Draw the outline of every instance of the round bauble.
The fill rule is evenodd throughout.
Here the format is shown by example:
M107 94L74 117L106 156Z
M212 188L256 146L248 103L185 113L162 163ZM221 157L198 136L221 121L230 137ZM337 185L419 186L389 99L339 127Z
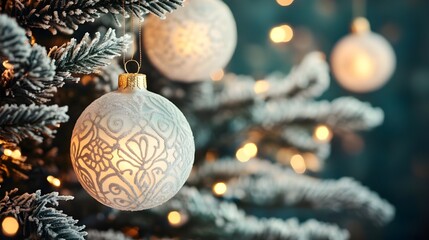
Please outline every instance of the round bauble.
M194 144L192 132L186 119L176 106L162 96L150 92L143 87L143 82L134 79L142 80L142 74L122 74L119 83L120 89L105 95L95 101L86 108L77 121L72 134L70 154L73 166L78 179L83 187L90 195L103 204L116 209L134 211L152 208L165 202L175 195L184 184L190 173L194 159Z
M369 31L365 31L351 34L345 37L338 42L334 48L331 58L332 69L335 76L340 85L350 91L362 93L372 91L381 87L387 82L394 72L396 61L395 55L393 50L389 43L380 35Z
M145 21L144 30L144 44L146 52L150 60L157 69L164 75L172 80L188 82L207 80L211 74L225 67L231 58L235 49L237 41L237 33L235 21L229 8L220 0L186 0L185 6L173 12L164 20L151 16Z

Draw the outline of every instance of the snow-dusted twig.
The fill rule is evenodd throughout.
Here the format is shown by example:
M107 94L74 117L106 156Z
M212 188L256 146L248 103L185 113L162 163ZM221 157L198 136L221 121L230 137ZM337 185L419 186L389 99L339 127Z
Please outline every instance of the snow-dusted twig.
M266 127L271 127L275 125L281 124L305 122L324 123L339 129L358 130L363 130L375 127L382 123L384 116L383 111L379 108L374 108L368 103L364 103L352 97L342 97L336 99L331 102L325 101L316 102L312 101L306 101L295 99L277 99L256 105L252 110L253 120L257 123L261 124Z
M68 34L72 34L79 26L88 22L93 22L102 15L108 13L122 15L124 10L123 5L123 0L66 0L46 0L32 1L12 0L0 1L0 12L4 12L12 16L16 16L20 24L28 28L37 28L48 29L54 34L60 32ZM144 15L148 13L154 14L161 18L165 18L165 14L174 10L183 5L183 0L125 0L125 12L136 14L142 21Z
M116 231L110 229L106 231L101 231L93 229L89 229L91 230L87 230L88 235L87 236L87 240L132 240L132 239L124 235L123 233Z
M97 68L106 66L111 63L111 60L115 57L121 55L122 52L127 49L128 45L131 43L131 39L129 35L120 37L116 37L115 30L109 28L103 37L98 31L93 39L90 38L88 33L86 33L82 40L78 43L76 39L72 39L70 42L59 47L53 47L50 51L48 55L56 61L57 71L56 79L60 79L64 81L71 80L76 81L80 79L71 75L74 74L89 74L94 72Z
M322 161L329 157L331 151L331 147L329 143L323 143L315 141L312 135L312 131L310 131L304 127L300 126L288 126L284 127L280 134L282 139L286 141L289 145L303 152L312 152Z
M237 199L241 201L261 205L295 205L303 202L310 203L313 207L323 209L329 209L335 211L350 211L368 218L379 224L385 224L393 219L395 210L393 206L386 201L380 198L377 194L350 178L342 178L338 180L323 180L317 179L303 175L299 175L278 165L265 161L254 159L246 163L241 163L237 161L223 160L203 164L189 180L191 184L208 183L220 179L228 181L228 191L225 196Z
M348 231L340 228L333 224L324 223L314 220L309 220L303 223L299 223L297 219L292 219L284 220L271 218L269 219L259 219L255 217L247 215L234 204L217 200L210 194L203 194L194 188L184 187L173 199L162 205L150 211L166 216L170 211L175 210L188 215L193 222L197 222L200 224L194 224L184 225L186 228L186 238L230 239L270 239L274 240L279 239L347 239L349 235Z
M17 143L24 139L28 138L41 143L44 137L53 137L56 128L58 128L60 124L66 122L69 118L66 113L68 109L68 106L60 107L56 105L49 106L41 105L43 106L29 105L30 106L22 105L4 105L0 107L0 139L9 142Z
M307 98L316 97L323 93L329 85L329 69L327 64L319 52L314 52L307 55L304 59L301 64L293 68L290 73L286 76L280 73L274 73L266 77L267 89L261 93L256 93L254 88L256 80L249 76L237 76L233 74L226 75L222 81L215 85L211 82L205 82L195 86L191 91L192 97L193 107L198 110L203 110L216 109L222 106L232 105L256 100L257 99L270 97L271 98L281 97L286 98Z
M10 63L20 62L26 60L30 54L31 50L30 44L25 34L25 30L19 27L17 23L13 20L5 15L0 14L0 57L4 57L8 59Z
M70 196L60 196L56 191L48 194L42 195L40 190L30 194L28 192L21 195L16 195L17 189L16 189L9 192L7 192L3 199L0 200L0 217L13 216L17 218L21 226L21 228L28 231L21 234L28 239L70 239L83 240L87 233L82 230L86 227L76 225L78 221L60 211L52 207L47 207L50 205L55 207L59 205L59 201L67 201L74 198Z

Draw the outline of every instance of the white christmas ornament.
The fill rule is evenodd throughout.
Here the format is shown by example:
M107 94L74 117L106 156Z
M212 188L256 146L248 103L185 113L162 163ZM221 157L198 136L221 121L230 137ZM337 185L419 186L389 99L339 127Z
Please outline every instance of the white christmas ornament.
M369 31L369 24L367 20L363 18L357 18L352 25L353 33L345 37L338 42L334 48L331 58L332 69L335 76L341 86L353 92L367 92L375 90L384 85L392 75L394 71L396 63L396 58L393 50L389 43L380 35Z
M158 70L170 79L180 81L190 82L210 79L210 75L220 69L224 68L231 58L235 49L237 41L237 36L236 23L230 10L221 0L187 0L184 7L175 11L166 20L161 20L153 16L148 17L144 26L144 44L148 57Z
M144 74L121 74L119 78L119 90L105 95L95 101L85 109L79 118L74 128L71 143L71 160L78 179L86 191L93 197L104 205L121 210L127 210L134 211L152 208L165 202L175 195L184 184L190 173L194 159L194 144L192 132L186 119L177 107L163 97L146 90L146 80Z

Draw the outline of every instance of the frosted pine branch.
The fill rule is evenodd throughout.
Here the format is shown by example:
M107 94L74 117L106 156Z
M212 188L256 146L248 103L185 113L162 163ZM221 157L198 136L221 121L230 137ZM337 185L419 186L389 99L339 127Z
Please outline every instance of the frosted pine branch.
M112 230L111 229L106 231L100 231L92 229L87 231L88 235L87 236L87 240L132 240L132 239L124 235L123 233Z
M53 137L56 128L58 128L60 124L66 122L69 118L66 113L68 109L67 106L63 107L58 107L57 105L47 106L41 106L31 105L27 106L23 105L5 105L0 107L0 139L9 142L13 142L17 143L24 139L28 138L41 143L44 137Z
M110 29L102 36L98 31L92 41L87 32L79 44L76 39L72 39L70 42L59 47L55 47L50 50L49 55L52 58L56 60L57 74L55 77L58 81L62 80L65 81L70 80L77 81L79 78L71 76L73 74L89 74L94 72L96 68L103 67L109 64L113 58L120 55L128 46L131 42L130 36L116 37L115 30Z
M331 147L329 143L320 143L315 141L312 135L312 132L302 126L287 126L282 130L281 134L281 138L285 140L291 146L298 149L302 152L311 152L315 154L322 161L329 157L331 150L330 152Z
M166 216L170 211L175 210L187 214L193 222L198 222L198 225L194 224L186 225L185 238L235 239L338 239L347 239L350 234L346 231L333 224L322 223L315 220L309 220L301 224L295 219L284 220L271 218L269 219L259 219L255 217L246 215L243 211L239 210L235 204L226 202L221 202L216 199L210 194L202 194L197 189L193 188L184 187L173 199L162 205L149 211L157 213L162 216Z
M66 201L74 198L70 196L60 196L56 191L43 196L39 190L32 194L26 193L20 195L16 195L17 189L16 189L6 193L5 197L0 202L0 217L10 216L11 215L17 218L21 225L20 229L26 230L26 232L21 233L28 239L70 239L83 240L87 233L82 230L86 227L76 225L78 221L56 209L48 206L58 207L60 201Z
M0 14L0 57L3 57L9 60L10 63L14 63L23 61L27 59L31 51L31 47L25 33L25 30L19 27L17 23L12 19L6 16L7 15Z
M324 123L335 128L354 130L363 130L375 127L382 123L384 116L383 111L379 108L373 108L370 104L361 102L355 98L349 97L342 97L331 102L325 101L316 102L294 99L284 100L286 99L272 100L255 106L252 110L253 120L257 123L261 124L266 127L271 127L275 125L281 124L305 122L314 123Z
M58 81L54 79L55 73L55 63L47 55L45 48L36 45L31 48L31 52L27 59L15 65L16 69L12 69L13 74L9 77L3 76L1 80L2 86L2 90L5 95L1 97L3 102L13 102L36 103L44 103L49 101L57 91L57 87L61 87L63 85L63 81Z
M320 96L326 90L329 85L329 69L326 61L322 58L318 52L314 52L307 55L304 59L301 64L293 68L291 72L286 76L280 73L274 73L270 75L265 79L268 84L268 88L266 92L257 94L254 89L256 79L249 76L237 76L233 74L227 74L221 83L214 84L211 82L205 82L195 86L192 90L192 99L195 109L202 110L216 109L222 106L251 102L255 99L266 98L268 97L273 98L281 97L286 98L308 98Z
M228 190L225 196L236 199L241 201L258 205L295 205L299 203L310 203L313 207L321 209L329 209L333 211L339 211L343 210L355 213L372 220L378 224L385 224L392 220L395 212L394 207L386 201L382 199L375 193L371 191L354 180L349 178L342 178L338 180L321 180L303 175L299 175L289 170L284 169L280 166L264 161L254 159L246 163L242 163L230 160L217 161L213 163L207 163L201 166L195 175L191 176L190 181L193 184L209 184L217 179L228 180Z
M78 29L78 26L89 22L93 22L98 18L105 14L109 13L119 15L123 14L124 9L122 0L66 0L68 1L58 0L24 1L20 0L11 0L4 4L0 4L0 11L6 13L11 16L16 16L20 25L29 28L37 28L48 29L54 34L58 32L71 34ZM154 14L161 18L165 18L165 14L174 10L183 5L183 0L125 0L125 12L136 14L142 21L144 15L150 13Z

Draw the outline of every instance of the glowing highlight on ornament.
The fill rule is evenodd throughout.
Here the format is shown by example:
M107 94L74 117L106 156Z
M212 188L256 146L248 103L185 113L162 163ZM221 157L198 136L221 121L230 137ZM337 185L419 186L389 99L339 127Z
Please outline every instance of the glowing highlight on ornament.
M16 218L8 216L9 217L4 218L2 222L2 233L7 237L12 237L16 235L19 229L19 224Z
M270 34L270 38L272 42L277 43L286 43L292 40L293 36L294 35L293 30L290 26L285 24L285 25L278 26L271 29Z
M331 130L325 125L318 125L315 129L313 134L313 138L317 141L323 143L329 142L332 138L333 135Z
M224 75L224 70L222 69L219 70L211 74L210 76L213 81L219 81L223 79Z
M56 187L60 187L61 185L61 181L57 178L55 177L50 175L50 176L47 177L47 181L51 184Z
M181 214L177 211L173 211L169 212L169 213L167 217L169 224L173 226L177 226L181 224L182 220L182 218Z
M294 171L299 174L303 174L305 172L307 168L303 157L299 154L294 154L296 155L292 156L290 163Z
M212 188L213 193L218 196L220 196L224 195L227 191L227 186L226 184L222 182L217 182L219 183L214 184Z
M375 64L374 64L372 59L370 56L363 52L358 52L352 57L351 62L351 67L352 73L356 78L361 79L365 79L369 78L374 74L375 70Z
M21 150L15 149L10 156L13 158L18 159L22 157L20 156L22 156L20 151Z
M295 0L276 0L277 3L281 6L287 6L291 5L294 1Z
M254 87L254 92L257 94L261 94L265 93L269 90L270 86L270 83L268 81L264 80L259 80L255 82Z

